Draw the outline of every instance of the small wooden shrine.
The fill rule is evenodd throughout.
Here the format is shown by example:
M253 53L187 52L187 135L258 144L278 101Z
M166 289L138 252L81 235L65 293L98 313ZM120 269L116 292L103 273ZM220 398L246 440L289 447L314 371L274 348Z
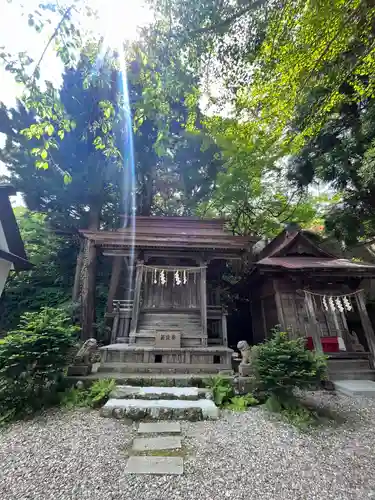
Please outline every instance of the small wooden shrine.
M234 236L225 230L224 220L206 220L190 217L135 217L135 225L114 231L82 231L83 235L105 256L111 258L113 263L108 298L106 318L111 328L111 344L105 349L104 364L114 362L126 363L127 369L138 369L134 364L141 364L140 370L145 371L160 363L166 369L178 369L188 371L217 371L231 368L231 351L228 347L227 334L226 311L222 304L217 285L226 269L228 261L239 258L251 248L249 238Z
M306 337L308 347L313 348L318 352L325 352L331 357L346 357L375 356L375 339L372 325L367 312L364 292L361 285L364 279L375 277L375 265L355 262L337 257L324 250L310 236L295 225L291 225L263 248L257 251L247 284L249 289L253 327L253 343L260 342L269 336L272 329L277 325L288 332L291 337Z

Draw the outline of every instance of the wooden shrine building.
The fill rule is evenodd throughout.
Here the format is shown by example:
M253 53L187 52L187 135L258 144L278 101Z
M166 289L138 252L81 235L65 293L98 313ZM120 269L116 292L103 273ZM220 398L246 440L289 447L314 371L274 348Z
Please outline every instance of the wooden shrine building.
M215 372L231 368L231 358L232 350L228 348L226 316L226 311L221 301L217 285L230 260L238 259L251 248L249 238L233 235L225 230L223 220L204 220L191 217L135 217L135 226L113 231L81 231L90 245L112 260L113 264L109 289L106 318L111 328L111 342L104 350L104 357L101 369L105 371L120 363L129 371L155 371L156 367L164 370L200 373L200 371Z
M331 359L352 360L342 367L363 368L365 372L370 369L375 358L375 340L373 328L367 312L363 287L364 280L375 278L375 265L356 262L336 257L322 248L305 232L294 225L291 225L263 248L253 252L254 261L246 284L251 302L253 342L258 343L269 337L271 331L277 324L292 337L305 337L309 348L327 354ZM331 370L340 364L330 364ZM354 361L361 359L360 365Z

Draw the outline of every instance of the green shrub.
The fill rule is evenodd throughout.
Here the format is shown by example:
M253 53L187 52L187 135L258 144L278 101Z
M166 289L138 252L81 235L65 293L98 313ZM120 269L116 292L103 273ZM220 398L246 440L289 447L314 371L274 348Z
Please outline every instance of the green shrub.
M67 408L82 407L86 407L97 408L103 406L109 398L109 396L115 386L115 380L111 379L103 379L95 381L89 388L72 388L65 392L61 401L62 406Z
M226 408L235 411L243 411L247 410L248 407L257 405L259 402L250 392L249 394L242 396L236 396L232 397L230 401L226 406Z
M258 381L261 387L269 396L273 395L280 399L284 398L286 400L293 398L293 388L297 388L305 389L317 385L326 375L326 360L324 356L318 356L314 353L306 349L304 339L289 340L287 332L275 332L272 338L263 344L257 346L255 354L253 358L253 364Z
M102 379L96 381L90 386L88 391L89 405L94 408L99 407L106 403L109 398L110 393L112 392L115 386L115 379Z
M21 318L18 330L12 331L4 338L0 340L0 421L6 421L29 414L50 404L57 402L58 398L57 393L61 386L63 379L63 374L70 350L76 341L76 332L80 329L71 324L70 318L64 310L53 308L42 308L39 312L25 313Z
M232 382L229 378L225 378L219 375L211 378L208 384L212 391L213 395L213 399L216 405L220 407L230 402L230 401L235 395L235 393Z

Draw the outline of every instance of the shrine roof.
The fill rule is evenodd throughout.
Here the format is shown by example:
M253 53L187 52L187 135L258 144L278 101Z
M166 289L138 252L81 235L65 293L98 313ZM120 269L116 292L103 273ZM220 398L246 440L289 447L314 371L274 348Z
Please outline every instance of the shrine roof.
M282 268L290 270L316 269L339 270L351 271L368 274L368 272L375 275L375 266L374 264L354 262L348 259L334 258L306 257L300 256L287 256L283 257L267 257L260 260L255 264L260 268L270 267L273 268Z
M316 240L308 233L297 227L292 225L284 230L259 252L258 256L258 260L254 263L253 270L266 271L279 271L283 270L292 271L314 270L323 272L328 271L338 274L375 276L375 265L370 263L357 262L334 255L321 248Z
M133 246L140 249L145 248L180 248L218 250L226 250L238 252L248 250L254 241L251 237L235 236L225 229L225 220L219 219L201 219L193 217L135 217L135 228L127 227L111 231L100 230L96 231L84 230L80 231L85 237L94 241L96 245L108 248L129 248Z

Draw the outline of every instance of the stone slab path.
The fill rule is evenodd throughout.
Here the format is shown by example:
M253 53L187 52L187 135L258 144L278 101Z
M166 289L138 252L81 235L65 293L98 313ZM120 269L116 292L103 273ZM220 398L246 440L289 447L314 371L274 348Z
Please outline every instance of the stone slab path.
M165 433L170 434L181 434L181 427L180 423L176 422L154 422L148 423L140 422L138 429L138 434L161 434Z
M133 446L133 451L149 451L168 450L181 449L181 438L177 436L167 436L163 435L156 437L138 438L134 439Z
M177 422L158 422L154 423L140 423L138 430L139 435L151 434L153 436L147 437L138 437L133 440L132 452L151 452L155 453L159 452L163 452L163 456L148 455L132 456L129 458L126 466L125 473L130 474L172 475L183 475L183 458L178 456L166 456L169 450L178 450L182 448L181 438L177 434L181 434L181 425Z
M129 458L127 466L126 473L131 474L139 474L162 475L183 475L183 461L182 457L165 457L143 456L134 456Z

